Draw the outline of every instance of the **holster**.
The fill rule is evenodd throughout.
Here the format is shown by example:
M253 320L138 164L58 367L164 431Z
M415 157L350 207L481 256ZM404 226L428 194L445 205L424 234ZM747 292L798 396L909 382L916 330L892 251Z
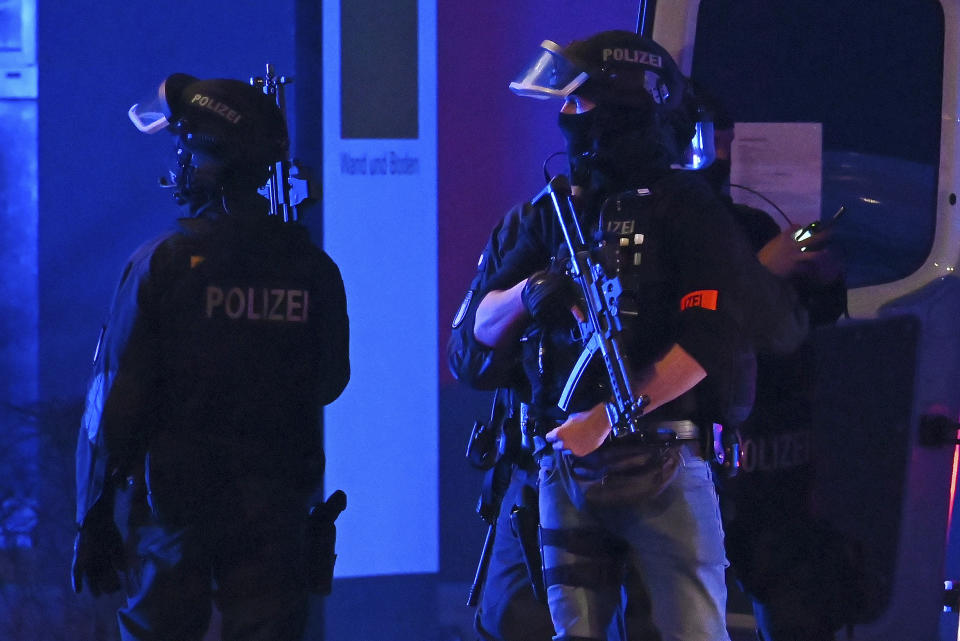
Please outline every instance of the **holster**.
M524 561L534 594L538 601L546 604L547 600L540 543L539 528L539 513L536 494L532 488L524 488L521 504L513 506L510 516L511 527L520 543Z
M331 594L335 561L337 556L335 552L336 533L335 520L346 507L346 494L341 490L337 490L324 502L316 504L309 512L306 534L306 567L308 586L312 593L324 596Z

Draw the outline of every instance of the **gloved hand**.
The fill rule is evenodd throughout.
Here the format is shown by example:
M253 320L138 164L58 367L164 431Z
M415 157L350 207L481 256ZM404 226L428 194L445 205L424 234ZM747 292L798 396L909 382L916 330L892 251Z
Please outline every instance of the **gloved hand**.
M535 320L541 323L549 325L562 323L571 318L572 310L576 303L576 292L570 277L555 270L542 270L529 277L521 292L521 299L526 309Z
M96 505L84 520L84 525L78 532L75 539L71 574L73 590L80 594L85 582L90 592L95 596L118 591L121 587L119 573L125 566L123 542L119 531L110 514L100 514L105 510L99 510Z

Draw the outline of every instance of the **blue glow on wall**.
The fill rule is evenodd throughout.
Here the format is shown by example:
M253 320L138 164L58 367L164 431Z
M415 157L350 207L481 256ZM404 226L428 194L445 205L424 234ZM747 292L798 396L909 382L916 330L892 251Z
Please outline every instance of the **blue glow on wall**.
M0 151L0 262L3 276L0 280L0 435L0 467L3 477L0 483L0 549L31 548L35 545L40 476L37 462L41 437L30 411L38 396L38 173L35 35L35 8L33 0L21 0L0 6L0 138L4 141Z
M416 138L409 137L410 125L402 119L392 138L344 137L341 119L349 114L350 132L383 130L357 122L357 113L341 114L342 82L354 89L371 78L341 76L341 58L356 53L342 48L343 29L368 29L359 42L388 59L393 53L384 37L394 25L388 11L375 12L376 21L342 26L341 3L325 3L323 45L324 73L324 246L341 268L347 294L351 326L352 380L341 398L326 409L325 422L328 493L339 488L348 494L348 507L338 521L337 577L434 572L438 570L438 420L437 329L436 1L421 0L415 6L418 68L415 83L407 83L382 101L352 105L369 111L359 118L375 118L378 110L417 108Z
M36 402L38 389L38 346L37 323L38 310L37 249L37 106L35 100L2 98L0 102L0 138L5 141L0 150L0 173L4 187L0 194L0 260L3 276L0 280L0 421L3 430L0 439L0 468L3 472L0 493L0 549L33 547L36 516L37 487L40 481L37 459L40 438L35 425L23 410Z

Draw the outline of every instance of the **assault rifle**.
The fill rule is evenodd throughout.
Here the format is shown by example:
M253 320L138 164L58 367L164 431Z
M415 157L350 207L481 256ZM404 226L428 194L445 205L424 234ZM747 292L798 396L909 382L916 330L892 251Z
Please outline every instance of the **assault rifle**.
M586 320L579 324L584 347L565 384L557 406L566 412L574 393L588 367L598 353L603 361L609 383L612 400L605 405L615 438L644 430L639 423L644 407L650 400L645 396L635 397L621 346L622 325L619 315L619 298L622 292L622 286L617 276L610 277L605 272L602 265L593 258L591 250L585 242L573 201L568 177L559 174L550 180L544 190L533 199L534 204L549 197L559 222L570 257L569 274L578 285L585 302Z
M297 220L296 206L311 195L308 181L297 176L298 168L295 160L285 159L273 165L267 184L258 192L270 201L270 215L282 215L284 222L293 222ZM250 84L261 88L264 94L274 97L280 111L286 122L286 109L284 93L284 85L294 82L292 77L276 75L274 65L267 63L265 77L250 77Z

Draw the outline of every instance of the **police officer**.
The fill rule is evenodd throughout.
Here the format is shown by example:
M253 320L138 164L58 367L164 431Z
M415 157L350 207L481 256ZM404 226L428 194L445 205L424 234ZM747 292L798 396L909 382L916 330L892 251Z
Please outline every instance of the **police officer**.
M853 620L850 614L856 603L859 574L855 551L841 533L815 516L810 504L813 471L810 456L812 433L812 374L814 353L812 345L805 342L801 349L785 354L758 353L756 396L753 412L739 428L745 454L738 474L721 482L721 505L727 537L727 551L737 580L751 600L761 641L834 641L834 631ZM829 229L797 243L794 238L799 226L788 222L784 230L765 212L735 202L725 192L720 195L770 271L787 280L796 289L801 305L808 310L811 328L833 324L847 309L842 256L832 242ZM705 172L713 187L721 193L729 179L734 122L716 100L699 90L714 115L717 160Z
M542 203L534 204L527 201L516 205L495 225L477 263L477 271L453 320L451 336L447 346L448 364L456 380L475 388L495 390L490 420L482 429L493 431L473 440L469 446L488 448L471 455L471 463L487 471L480 501L490 501L498 511L490 516L496 520L493 542L475 616L475 630L481 641L551 641L555 632L542 590L542 564L536 527L539 517L537 485L539 467L534 459L532 434L527 432L530 391L522 366L519 349L492 349L476 340L473 330L480 292L501 267L504 255L513 248L524 216L542 215ZM611 623L610 638L625 639L623 612ZM505 476L496 466L507 468ZM486 461L477 461L480 456L488 457Z
M606 263L619 266L625 290L619 301L636 395L646 397L644 426L639 434L613 439L604 403L608 393L601 379L582 384L567 413L555 404L581 346L576 341L577 300L564 268L562 231L548 208L537 208L522 218L516 242L504 256L501 268L478 293L473 336L496 353L519 350L530 387L531 428L539 441L541 536L548 600L557 639L606 639L625 591L629 638L726 640L723 535L709 466L703 448L713 424L732 418L731 388L741 384L740 356L760 338L781 349L796 346L805 331L805 316L797 311L792 293L762 268L705 181L671 169L692 135L695 116L684 106L685 81L665 49L630 32L604 32L564 47L545 40L539 59L510 86L520 95L564 97L559 123L564 136L583 227L604 237L615 255Z
M288 137L284 119L273 98L244 82L226 79L203 80L177 73L163 81L155 101L135 104L128 114L141 131L174 133L179 164L167 183L190 213L174 229L140 247L124 268L98 348L77 446L77 535L72 576L76 592L86 588L95 595L126 588L128 602L117 614L122 639L200 640L208 628L213 601L221 612L223 637L237 640L300 639L306 624L308 588L304 540L308 504L322 477L323 453L317 427L322 406L337 398L349 380L348 323L343 285L336 263L310 240L306 229L271 215L257 190L268 178L271 166L287 157Z

